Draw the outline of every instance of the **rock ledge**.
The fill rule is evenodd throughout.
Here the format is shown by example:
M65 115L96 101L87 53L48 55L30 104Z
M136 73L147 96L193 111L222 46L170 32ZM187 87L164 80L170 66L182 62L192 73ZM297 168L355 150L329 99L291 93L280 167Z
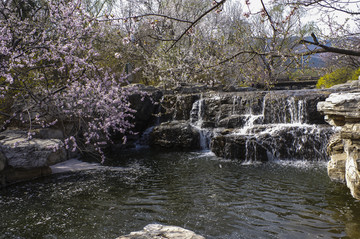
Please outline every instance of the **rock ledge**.
M360 120L360 92L346 92L344 93L333 93L323 102L318 102L317 109L325 115L325 120L331 125L336 126L341 128L339 133L335 134L330 141L327 147L327 151L331 159L328 164L328 174L331 179L335 181L339 181L345 183L350 190L353 197L360 200Z

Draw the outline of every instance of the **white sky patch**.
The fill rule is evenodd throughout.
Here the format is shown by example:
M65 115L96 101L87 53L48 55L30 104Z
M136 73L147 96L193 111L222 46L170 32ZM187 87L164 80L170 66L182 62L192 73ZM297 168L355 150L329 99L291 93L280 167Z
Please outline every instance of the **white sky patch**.
M331 18L340 25L345 25L351 31L358 30L358 25L356 24L356 20L349 15L343 12L338 11L334 11L326 13L318 8L307 8L306 13L302 20L304 24L314 22L321 31L326 34L331 34L332 31L336 31L336 26L332 26L333 28L332 30L327 24L329 16ZM263 8L261 0L249 0L250 4L249 7L252 13L256 13L262 10ZM347 5L347 9L351 10L360 11L359 7L359 3L352 3ZM244 12L248 11L248 6L245 4L247 0L231 0L234 2L238 2L243 5ZM269 9L271 4L275 0L264 0L265 7Z

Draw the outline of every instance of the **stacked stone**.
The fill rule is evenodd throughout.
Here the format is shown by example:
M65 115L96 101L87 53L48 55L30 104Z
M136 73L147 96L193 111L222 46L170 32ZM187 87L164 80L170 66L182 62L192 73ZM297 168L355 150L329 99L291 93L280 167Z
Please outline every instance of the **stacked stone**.
M350 190L353 197L360 199L360 171L359 173L360 165L360 92L346 92L344 93L333 93L323 102L318 102L318 111L325 113L325 120L332 125L341 127L340 132L332 138L328 146L328 152L331 158L330 162L328 164L328 173L331 179L345 182L347 186Z

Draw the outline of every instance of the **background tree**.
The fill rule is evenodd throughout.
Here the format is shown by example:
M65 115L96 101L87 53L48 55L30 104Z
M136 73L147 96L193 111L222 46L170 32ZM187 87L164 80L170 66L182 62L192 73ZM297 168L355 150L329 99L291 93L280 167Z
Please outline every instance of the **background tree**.
M131 49L130 55L137 54L131 59L138 59L136 65L141 66L141 80L146 83L168 82L174 84L181 82L209 82L214 83L225 82L239 85L251 85L258 82L270 86L278 77L286 75L303 65L309 52L303 54L304 50L299 49L299 40L314 30L313 24L303 24L301 18L303 13L298 6L284 5L276 2L266 5L258 12L248 12L247 7L231 1L223 1L213 2L201 0L183 1L134 1L128 0L129 7L124 7L108 20L114 22L123 20L116 26L120 29L127 29L127 35L122 39L129 45L120 47L124 51ZM245 1L249 6L253 1L264 2L260 0Z

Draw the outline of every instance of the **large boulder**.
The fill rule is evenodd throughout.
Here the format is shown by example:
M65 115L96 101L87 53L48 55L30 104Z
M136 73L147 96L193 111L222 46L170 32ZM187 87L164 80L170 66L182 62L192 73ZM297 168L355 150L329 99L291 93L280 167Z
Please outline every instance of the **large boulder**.
M213 93L204 98L204 105L203 110L204 122L213 122L215 127L224 127L235 128L243 126L247 118L251 115L261 115L263 111L263 103L266 92L260 92L254 91L252 92L243 92L229 93L215 94Z
M0 133L0 150L3 154L7 161L7 165L16 168L29 169L53 165L53 164L67 160L67 153L64 147L63 142L59 139L42 139L36 138L29 140L26 132L22 131L14 130L8 130Z
M62 134L55 130L36 132L33 139L28 140L27 132L16 130L8 130L0 133L0 176L1 182L0 187L16 182L44 176L51 174L51 170L49 166L63 161L67 160L67 152L61 139L44 139L40 137L58 136L60 138Z
M180 227L174 226L167 226L159 224L150 224L146 226L145 226L143 230L142 231L132 232L128 235L118 237L117 239L206 239L202 236L198 235L195 233L189 230Z
M360 118L360 93L354 92L356 93L347 92L343 93L334 93L329 96L325 101L318 103L317 108L319 112L325 113L325 120L330 124L336 126L343 126L347 122L351 123L352 122L358 122Z
M172 119L175 120L189 120L190 118L190 113L192 109L194 102L200 98L200 95L194 94L189 94L187 95L176 95L174 99L174 103L172 107Z
M163 95L161 91L153 87L147 87L141 86L143 87L139 87L141 91L146 92L146 94L140 93L135 93L129 96L129 100L132 109L136 110L134 117L134 126L136 126L132 129L136 132L141 132L152 125L156 119L155 115L159 113L160 108L159 103L162 96Z
M347 139L345 140L344 141L344 149L347 155L347 157L345 165L345 179L347 187L349 188L351 193L354 198L360 199L360 146L360 142L357 142L353 140Z
M228 135L222 135L214 137L211 142L211 151L217 156L224 158L231 159L235 159L241 161L247 161L251 160L256 161L268 161L268 157L266 148L265 148L257 141L255 137L251 137L244 135L237 135L232 134Z
M246 116L242 115L231 115L231 116L224 118L219 121L217 125L218 127L229 128L241 128L245 125L247 118Z
M200 133L186 121L173 121L171 122L167 122L155 127L150 134L149 141L150 146L154 147L170 149L181 150L192 150L200 148Z

